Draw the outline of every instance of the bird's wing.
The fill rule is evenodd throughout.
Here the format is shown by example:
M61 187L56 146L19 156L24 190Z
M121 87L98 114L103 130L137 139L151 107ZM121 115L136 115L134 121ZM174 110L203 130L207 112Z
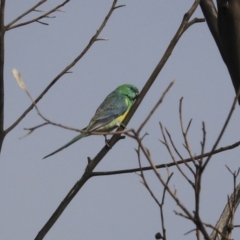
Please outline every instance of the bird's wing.
M121 94L114 91L110 94L107 97L99 107L96 111L96 112L91 121L87 130L92 131L96 131L106 125L110 123L117 118L122 115L128 110L130 103L127 97Z

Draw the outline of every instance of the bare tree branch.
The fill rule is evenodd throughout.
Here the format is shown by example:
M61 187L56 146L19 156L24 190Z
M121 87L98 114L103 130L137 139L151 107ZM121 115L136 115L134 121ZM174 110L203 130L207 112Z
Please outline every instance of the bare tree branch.
M140 132L149 120L159 106L162 102L165 96L172 86L173 86L174 82L175 81L172 81L164 92L161 97L152 110L143 122L137 131L139 134Z
M1 153L2 144L5 136L4 127L4 57L5 59L4 52L4 46L5 48L4 42L5 30L4 26L4 22L5 14L4 16L5 10L5 0L1 0L0 13L0 151Z
M63 70L57 75L45 89L35 100L35 104L40 101L41 99L55 83L75 65L87 52L91 47L97 39L99 35L105 26L110 17L112 13L112 12L116 9L112 8L108 15L107 15L99 28L95 34L90 40L88 44L80 54ZM27 114L33 109L34 105L34 104L31 104L22 114L12 125L5 130L5 134L9 133L12 129L16 127Z
M176 203L181 209L185 214L186 215L182 215L192 221L196 226L197 228L197 230L201 231L202 234L206 240L210 240L209 236L200 218L200 216L195 214L193 216L190 212L181 202L174 192L173 192L164 180L159 172L158 172L152 159L149 152L145 146L143 146L142 142L137 133L135 131L135 138L138 143L140 148L144 155L147 159L152 167L155 174L161 183L166 189L166 190L170 195Z
M238 185L234 190L234 191L230 197L220 217L215 227L218 231L214 230L211 234L210 237L212 240L221 240L230 239L225 236L228 236L229 230L229 224L231 220L231 210L229 207L230 205L234 207L233 208L232 211L235 212L240 202L240 184L238 184ZM220 232L223 234L221 235L220 236L218 232Z
M78 129L62 125L54 122L46 118L40 111L37 105L38 104L35 104L34 100L27 88L27 87L24 82L19 71L13 68L12 73L20 88L23 89L30 99L37 113L44 121L44 123L38 125L30 128L23 128L28 131L29 131L24 137L28 136L29 135L34 131L39 128L47 125L51 125L59 127L70 130L76 131L82 133L86 133L90 135L105 135L103 136L110 135L117 135L126 134L132 131L131 129L124 129L123 131L107 132L109 131L103 132L93 132L95 131L90 132L85 130Z
M91 177L91 173L96 166L105 155L105 146L102 151L101 150L97 156L95 161L89 161L89 162L85 171L83 175L79 181L74 185L67 195L59 206L47 222L39 232L36 237L35 240L39 240L44 238L44 237L54 224L71 201L81 188L87 180ZM95 41L104 27L115 9L118 0L114 0L111 7L102 24L93 37L90 41L88 45L80 55L62 72L62 75L70 69L87 51ZM48 90L58 79L61 75L60 73L59 77L56 77L45 91L39 96L38 100L38 102L41 98ZM27 112L27 114L34 105L32 104L30 108ZM37 100L35 100L36 104ZM119 140L120 138L116 139Z
M40 231L34 240L39 240L43 238L51 228L74 197L82 187L86 183L88 179L92 177L92 173L95 168L102 159L108 152L109 148L104 147L97 155L92 161L90 161L84 173L77 183L75 184L61 203L44 226ZM173 38L164 55L154 70L144 87L139 96L130 110L127 116L123 121L123 125L126 126L137 109L146 94L153 83L172 52L180 37L182 36L190 18L196 9L199 4L200 0L195 0L195 1L189 11L185 14L182 22L177 32ZM112 146L122 137L118 135L115 135L109 140L108 145ZM115 0L109 14L108 15L108 19L115 7L117 1ZM121 126L119 129L120 130L124 129Z
M160 209L161 205L161 204L151 189L148 184L145 178L145 176L143 172L144 171L140 171L140 176L142 179L141 183L145 186L151 196L159 207ZM140 153L140 149L138 146L138 149L135 149L137 154L139 166L140 170L141 168L141 162Z
M198 7L200 0L195 0L193 4L187 13L185 13L182 21L176 33L167 48L163 56L160 61L155 68L144 87L143 88L138 98L125 119L123 123L125 125L127 124L137 109L146 94L154 82L158 75L172 53L173 50L182 35L185 31L188 25L189 20L196 9Z
M205 22L205 19L203 18L194 18L193 20L189 21L187 25L186 30L191 26L196 23L200 23Z
M162 198L162 199L160 207L161 218L162 228L163 236L163 240L167 240L166 233L165 223L164 219L163 208L165 200L165 197L167 190L165 186L163 191ZM168 177L166 183L167 187L169 183L172 176L173 176L173 172L170 173L168 169L167 168L168 173Z
M49 11L36 18L33 19L19 24L13 25L16 22L20 19L25 16L36 8L35 6L27 11L27 12L23 14L11 22L6 26L6 31L19 27L24 26L30 24L34 22L37 22L45 25L49 25L46 23L41 22L38 20L49 17L50 14L57 11L58 9L68 3L71 0L65 0L64 2L59 5L55 7ZM41 5L43 3L47 0L43 0L45 1L41 1L37 4ZM40 4L38 4L41 2L43 2Z
M10 23L5 26L5 30L8 30L9 28L10 27L15 23L24 17L28 14L33 11L39 6L46 2L48 0L40 0L40 1L28 10L19 16L15 19L10 22Z
M212 153L215 150L219 143L225 131L232 116L236 106L237 101L239 97L240 92L240 88L239 91L235 98L234 99L233 103L232 104L231 108L227 117L224 124L218 137L214 145L213 144ZM209 162L211 158L211 154L210 154L205 162L203 166L203 171L204 169L207 165Z
M193 164L194 162L195 161L192 153L191 150L188 140L187 135L190 128L190 127L192 120L190 120L188 125L185 131L184 127L182 114L182 104L183 98L180 99L179 108L179 114L181 129L185 144L185 147L189 155L192 160ZM188 166L189 168L191 167L189 166Z
M93 171L92 176L104 176L111 175L124 174L138 172L142 170L143 171L147 171L152 170L152 167L150 166L148 167L136 168L119 170L113 171L98 172L94 172ZM212 152L211 151L204 154L201 154L194 157L195 161L198 160L203 159L201 158L207 157L211 154L212 155L218 154L218 153L230 150L240 146L240 141L239 141L235 143L234 144L223 147L217 149ZM176 161L176 163L174 162L160 164L155 166L158 170L160 168L171 167L176 166L176 164L181 165L179 164L183 164L186 162L192 162L192 160L191 158L187 158L185 159Z

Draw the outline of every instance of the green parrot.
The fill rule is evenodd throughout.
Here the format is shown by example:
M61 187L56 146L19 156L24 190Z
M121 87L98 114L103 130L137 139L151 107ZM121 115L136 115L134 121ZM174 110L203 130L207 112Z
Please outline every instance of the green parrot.
M73 138L72 140L60 148L46 156L43 159L53 155L58 152L62 150L84 137L91 135L91 132L109 132L118 127L119 127L127 115L135 100L139 93L139 91L137 87L133 85L129 84L125 84L118 87L112 92L108 95L96 111L88 126L82 130L88 131L86 133L82 133Z

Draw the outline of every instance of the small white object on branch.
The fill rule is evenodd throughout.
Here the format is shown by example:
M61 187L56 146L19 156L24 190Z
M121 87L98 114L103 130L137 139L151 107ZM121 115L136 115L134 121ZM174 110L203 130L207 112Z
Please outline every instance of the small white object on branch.
M16 81L20 88L26 91L27 90L26 86L23 81L21 77L21 76L20 72L16 69L14 69L11 71Z

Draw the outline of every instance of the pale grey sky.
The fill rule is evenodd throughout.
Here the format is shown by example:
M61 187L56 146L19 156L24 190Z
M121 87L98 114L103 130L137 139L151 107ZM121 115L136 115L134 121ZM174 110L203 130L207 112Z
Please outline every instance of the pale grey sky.
M184 14L194 1L162 0L134 0L118 2L127 6L115 11L100 36L110 40L96 42L79 63L72 70L73 74L65 74L38 104L41 112L52 121L81 129L86 126L104 97L122 83L130 83L142 88L177 30ZM86 166L88 156L93 158L105 144L102 136L93 136L82 140L44 161L42 157L69 141L77 133L52 126L43 127L24 139L18 139L26 133L22 128L34 126L43 122L34 109L6 138L3 145L0 164L0 239L8 240L23 239L34 239L38 232L50 217L71 188L81 176ZM206 151L210 150L216 139L226 118L235 95L229 75L205 22L191 26L180 40L169 60L127 127L137 128L157 101L169 83L175 78L175 84L160 107L142 131L150 133L144 142L151 152L156 164L172 162L164 146L158 141L162 138L160 133L159 122L167 127L184 157L189 156L182 146L183 140L181 134L178 113L179 99L184 96L183 109L185 124L193 117L189 138L193 153L199 154L202 135L201 124L205 120L207 132ZM76 1L72 0L62 8L66 12L53 14L57 18L44 20L49 26L35 23L6 32L5 92L5 127L10 126L30 104L29 98L18 86L12 76L11 69L18 68L32 96L37 97L56 75L82 51L97 30L112 4L112 0L96 1L92 0ZM159 209L147 191L140 182L140 177L134 173L114 176L94 177L87 182L46 236L46 240L55 239L62 240L91 239L112 240L153 239L156 232L161 231ZM239 167L239 147L231 151L214 156L203 176L201 204L201 214L203 221L214 225L218 219L227 200L227 195L233 191L233 181L225 166L226 163L233 171ZM125 169L139 166L134 148L138 145L131 139L127 138L116 144L99 165L95 171L105 171ZM185 233L194 228L193 224L175 215L173 210L181 211L167 193L164 212L168 239L195 239L194 232L184 237ZM171 188L176 187L180 199L190 210L194 210L194 194L190 186L179 173L176 168L170 168L174 175L170 183ZM219 146L224 146L239 141L239 122L240 114L238 106ZM28 0L17 3L13 0L7 0L6 5L6 24L37 2ZM161 198L163 188L152 172L147 172L146 177L157 196ZM58 0L52 0L41 6L40 10L48 10L62 2ZM32 13L23 20L35 18L39 13ZM202 17L200 9L193 16ZM166 170L160 169L161 174L166 175ZM149 165L144 158L143 165ZM239 236L237 228L234 235Z

